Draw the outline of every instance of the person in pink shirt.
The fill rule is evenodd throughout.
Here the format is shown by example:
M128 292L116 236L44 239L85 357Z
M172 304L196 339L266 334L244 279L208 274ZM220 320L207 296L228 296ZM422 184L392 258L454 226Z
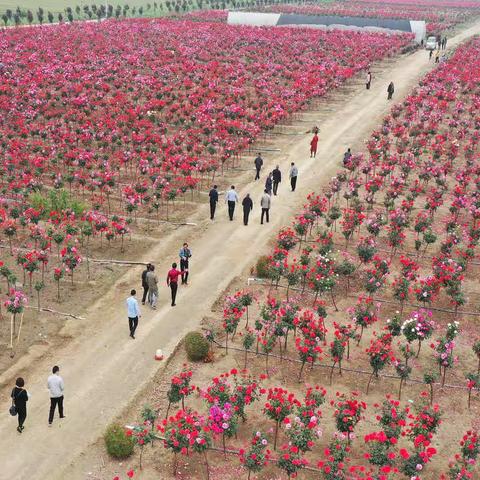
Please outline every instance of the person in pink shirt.
M177 263L172 263L172 269L168 271L167 278L167 284L171 290L171 300L172 298L171 305L172 307L176 305L175 301L178 287L178 277L188 272L188 270L181 271L177 269Z

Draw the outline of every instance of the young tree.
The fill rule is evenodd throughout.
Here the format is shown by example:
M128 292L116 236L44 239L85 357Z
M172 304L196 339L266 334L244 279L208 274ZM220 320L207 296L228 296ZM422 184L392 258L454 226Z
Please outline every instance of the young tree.
M37 13L37 18L39 23L42 24L43 24L44 18L44 12L43 8L39 7Z
M49 11L47 15L47 16L49 23L53 23L54 18L54 14L53 16L52 12Z
M30 9L29 11L28 9L27 14L27 20L30 25L31 25L34 19L33 14Z

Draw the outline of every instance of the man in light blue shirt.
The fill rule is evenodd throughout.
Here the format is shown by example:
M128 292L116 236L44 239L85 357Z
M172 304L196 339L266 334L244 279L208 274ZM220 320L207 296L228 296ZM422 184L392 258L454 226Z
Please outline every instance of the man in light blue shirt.
M230 221L233 221L233 217L236 203L240 200L239 199L234 185L232 185L230 190L227 191L225 196L225 200L228 205L228 212Z
M138 324L138 320L141 315L139 309L138 302L135 297L136 293L136 289L131 289L131 296L127 298L126 302L130 333L131 338L135 339L134 335Z

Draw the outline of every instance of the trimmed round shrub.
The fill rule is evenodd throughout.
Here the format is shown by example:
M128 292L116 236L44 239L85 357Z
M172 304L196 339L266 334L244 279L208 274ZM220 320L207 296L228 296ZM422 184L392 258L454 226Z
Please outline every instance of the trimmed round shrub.
M256 268L256 273L257 277L262 278L270 278L270 261L269 257L264 255L264 256L259 257L257 261Z
M134 438L127 436L125 429L120 424L111 424L104 433L104 439L107 451L110 456L114 458L121 459L126 458L132 455L134 450Z
M197 332L191 332L186 335L185 340L185 347L187 355L189 360L194 361L205 361L208 355L210 348L209 342L201 333Z

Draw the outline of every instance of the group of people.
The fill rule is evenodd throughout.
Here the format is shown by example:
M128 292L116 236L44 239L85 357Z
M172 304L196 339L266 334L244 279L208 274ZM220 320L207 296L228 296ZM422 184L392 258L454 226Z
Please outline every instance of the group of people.
M395 89L393 81L391 81L387 87L387 100L392 100ZM366 90L370 90L372 81L372 75L370 70L368 70L365 78L365 82Z
M64 393L64 383L63 379L60 375L60 369L56 364L52 369L52 373L47 380L47 386L50 398L50 406L48 420L48 426L52 425L57 407L61 419L65 418L63 407ZM10 408L10 414L17 417L18 422L17 431L21 434L25 428L24 424L27 417L27 403L30 399L30 395L25 387L25 381L22 377L18 377L15 382L15 386L12 390L11 394L12 404Z
M260 201L261 211L260 223L269 222L269 213L272 195L277 196L279 185L282 180L282 174L278 164L276 168L269 173L265 181L265 187ZM240 198L233 184L225 194L225 203L227 204L229 221L233 221L236 204L240 202ZM254 204L252 198L248 192L241 201L243 212L243 222L245 226L248 225L250 213L252 212ZM209 193L210 211L210 219L214 221L216 209L219 199L218 186L214 184ZM295 192L297 181L298 169L293 161L291 164L289 174L291 190ZM255 181L260 179L260 173L263 166L263 160L259 152L254 161L255 171L256 169Z
M435 51L435 63L438 63L446 61L447 58L446 53L442 53L444 54L440 55L440 48ZM433 50L430 50L429 55L429 59L430 61L433 55Z
M166 282L171 291L171 307L176 306L176 297L178 289L178 279L181 278L181 285L188 285L189 267L189 261L192 256L188 243L184 243L179 252L180 269L176 268L179 266L175 261L167 274ZM142 301L142 305L148 304L152 309L156 309L159 294L158 287L158 278L155 272L155 266L149 262L141 275L141 281L143 290ZM129 296L126 301L130 335L131 338L135 339L135 334L141 314L136 295L136 290L132 289Z

